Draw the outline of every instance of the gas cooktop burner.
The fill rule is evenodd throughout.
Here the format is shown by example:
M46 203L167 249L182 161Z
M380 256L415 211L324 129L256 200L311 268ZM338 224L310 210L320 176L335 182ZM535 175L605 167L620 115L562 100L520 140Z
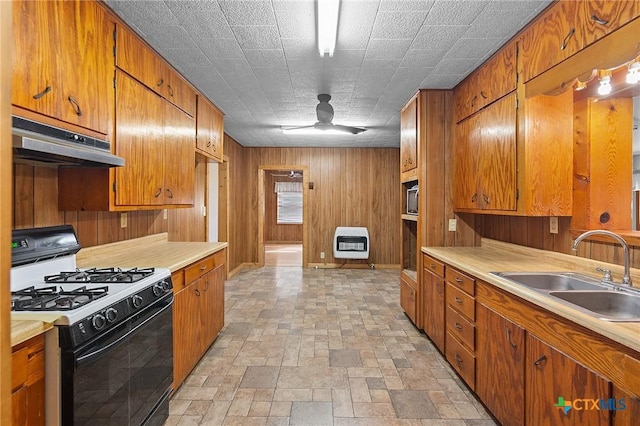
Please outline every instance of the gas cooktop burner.
M56 275L44 276L45 283L133 283L139 281L148 276L154 274L154 268L134 268L127 270L122 270L119 268L94 268L81 271L77 270L72 272L62 272Z
M64 311L76 309L85 305L108 294L108 287L87 288L86 286L67 291L61 287L59 292L55 286L37 289L32 286L22 290L12 292L12 310L17 311Z

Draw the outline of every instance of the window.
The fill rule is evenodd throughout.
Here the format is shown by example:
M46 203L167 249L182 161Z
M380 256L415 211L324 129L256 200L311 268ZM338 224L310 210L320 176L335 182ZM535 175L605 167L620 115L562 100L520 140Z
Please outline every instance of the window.
M303 224L303 192L278 192L277 197L277 224Z

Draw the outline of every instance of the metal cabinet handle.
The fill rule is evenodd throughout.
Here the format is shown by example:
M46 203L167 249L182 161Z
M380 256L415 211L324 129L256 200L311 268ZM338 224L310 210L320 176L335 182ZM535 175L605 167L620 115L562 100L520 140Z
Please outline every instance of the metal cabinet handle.
M473 97L471 101L471 107L475 107L476 102L477 98L477 95Z
M169 93L169 94L172 98L174 95L174 91L171 85L169 85L167 86Z
M463 359L457 354L455 355L455 359L459 367L461 368L463 363Z
M457 297L454 299L456 303L461 304L463 303L462 299L461 299Z
M82 112L80 107L77 101L71 96L70 97L69 95L68 100L72 105L74 108L75 112L78 116L82 116Z
M607 25L609 21L604 19L600 19L597 15L593 14L592 16L591 14L591 20L601 25Z
M487 99L488 98L486 94L482 91L481 90L480 95L481 95L483 99Z
M204 265L199 268L201 272L202 271L206 270L206 265Z
M173 198L173 194L171 190L172 189L167 188L166 191L168 195L169 198Z
M538 366L545 361L546 361L547 358L546 355L542 355L542 356L535 361L534 360L534 365Z
M455 277L455 282L458 283L462 283L463 281L461 278L457 277Z
M154 195L155 198L158 198L162 192L162 188L158 188L158 189Z
M476 193L475 192L471 198L471 202L476 202L478 194Z
M483 194L483 199L485 203L486 204L490 204L490 197L489 197L485 194Z
M429 267L433 269L434 268L435 268L436 265L434 263L430 263Z
M511 339L511 332L509 328L507 328L506 331L506 336L508 341L511 346L511 347L515 349L517 346Z
M212 143L210 139L207 144L207 147L211 147Z
M409 157L408 159L407 157L407 163L409 164L413 164L412 160L413 159Z
M195 292L196 296L200 296L201 294L199 289L195 289Z
M37 100L41 98L50 92L52 91L51 86L47 86L44 90L37 94L33 96L34 97L32 98Z
M164 80L161 78L156 84L157 87L159 87L163 85L164 84Z
M565 50L567 47L569 39L575 34L575 28L571 28L570 30L563 40L561 47L561 50Z
M461 330L462 330L463 327L457 322L456 322L454 326L455 326L456 329Z

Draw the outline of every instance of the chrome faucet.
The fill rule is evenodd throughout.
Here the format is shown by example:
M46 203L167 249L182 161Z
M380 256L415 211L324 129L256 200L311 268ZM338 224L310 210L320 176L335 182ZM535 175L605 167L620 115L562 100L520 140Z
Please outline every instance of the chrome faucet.
M584 239L592 235L603 235L608 236L614 239L619 242L623 249L624 259L624 275L622 279L622 285L627 286L631 286L630 269L630 251L629 247L627 243L622 237L617 234L610 231L604 230L591 230L583 233L576 238L573 244L573 250L576 251L579 243Z

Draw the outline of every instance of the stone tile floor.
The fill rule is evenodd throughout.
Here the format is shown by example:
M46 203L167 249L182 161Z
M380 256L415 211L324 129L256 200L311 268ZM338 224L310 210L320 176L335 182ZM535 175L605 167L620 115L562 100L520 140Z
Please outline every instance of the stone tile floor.
M242 271L226 282L225 327L212 346L170 402L170 416L166 425L495 425L487 412L457 376L427 338L412 325L399 306L399 274L398 270L338 269L308 269L284 267L267 267Z

